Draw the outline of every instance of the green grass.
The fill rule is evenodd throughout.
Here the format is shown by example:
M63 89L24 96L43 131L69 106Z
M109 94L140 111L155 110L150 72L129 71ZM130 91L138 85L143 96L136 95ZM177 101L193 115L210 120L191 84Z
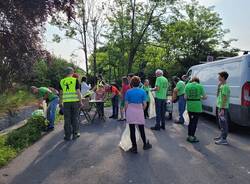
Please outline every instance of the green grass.
M0 94L0 114L3 114L9 112L15 112L17 108L33 103L35 100L35 98L30 92L23 88L19 88L21 89L15 89L15 91L8 91L2 94Z

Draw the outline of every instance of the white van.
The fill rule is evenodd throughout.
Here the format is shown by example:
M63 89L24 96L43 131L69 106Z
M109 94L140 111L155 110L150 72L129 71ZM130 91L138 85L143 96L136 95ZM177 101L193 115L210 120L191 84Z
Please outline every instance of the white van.
M229 84L231 92L230 99L230 110L229 108L230 125L233 125L233 123L244 126L250 126L250 54L246 55L230 58L198 65L194 66L190 68L187 75L191 78L195 76L199 78L202 85L204 86L208 99L203 101L203 112L216 116L216 100L217 96L218 76L218 72L225 71L229 73L229 77L227 83Z

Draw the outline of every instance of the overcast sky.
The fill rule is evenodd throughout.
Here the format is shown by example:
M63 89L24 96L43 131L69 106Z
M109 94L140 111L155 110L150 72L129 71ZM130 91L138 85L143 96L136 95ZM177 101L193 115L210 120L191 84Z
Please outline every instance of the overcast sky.
M232 46L244 50L250 50L250 24L249 20L250 16L250 0L198 0L201 4L206 6L210 6L215 5L215 11L218 12L223 20L223 28L228 29L231 31L226 37L226 39L233 38L239 39L237 42L233 42ZM72 52L79 47L78 43L74 41L70 40L65 40L59 43L52 43L52 34L60 34L60 32L57 28L47 25L47 30L45 34L45 38L44 47L51 52L57 56L70 60ZM74 59L77 63L79 65L83 68L85 68L84 64L84 57L83 53L78 51L74 53L78 55L78 57Z

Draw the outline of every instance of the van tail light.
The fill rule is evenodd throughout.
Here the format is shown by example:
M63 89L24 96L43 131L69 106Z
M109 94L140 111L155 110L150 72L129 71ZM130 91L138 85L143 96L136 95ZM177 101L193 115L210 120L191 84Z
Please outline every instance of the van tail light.
M243 85L242 90L242 106L248 106L249 108L250 104L250 82L247 82Z

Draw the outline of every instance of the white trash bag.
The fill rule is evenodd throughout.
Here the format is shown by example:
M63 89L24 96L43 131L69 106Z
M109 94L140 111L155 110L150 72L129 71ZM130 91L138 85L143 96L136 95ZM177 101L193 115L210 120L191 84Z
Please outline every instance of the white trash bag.
M185 122L184 123L185 125L189 125L190 120L189 117L187 110L185 110L184 114L183 112L183 117Z
M149 119L156 117L155 104L154 96L153 95L151 91L149 91L149 100L150 98L149 107Z
M124 151L128 151L132 146L131 140L130 137L130 133L129 124L126 124L126 127L121 137L121 142L120 140L119 147L121 147ZM136 129L136 142L140 141L139 140L139 134L137 128Z

